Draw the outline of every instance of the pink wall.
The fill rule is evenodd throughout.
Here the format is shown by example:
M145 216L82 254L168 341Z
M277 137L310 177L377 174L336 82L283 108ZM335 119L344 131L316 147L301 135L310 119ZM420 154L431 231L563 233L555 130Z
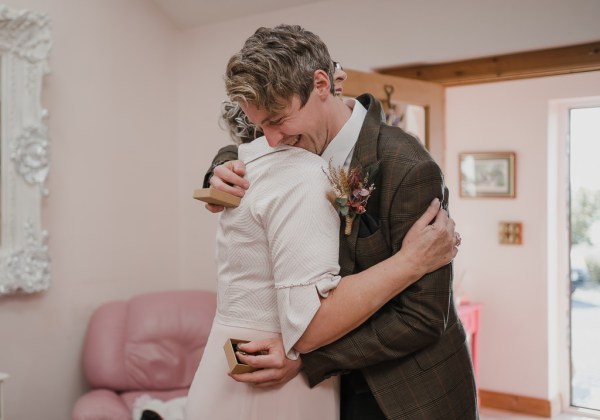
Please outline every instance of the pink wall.
M176 91L175 30L147 0L93 0L84 2L61 0L11 0L9 6L47 12L52 19L53 45L50 56L51 73L45 81L43 102L50 112L51 170L49 181L50 196L44 202L43 223L50 235L49 245L52 261L51 286L48 292L30 296L12 296L0 298L0 370L11 374L4 387L6 417L12 420L49 419L69 419L72 405L84 388L80 364L81 345L87 321L93 309L105 301L129 296L143 291L178 287L178 207Z

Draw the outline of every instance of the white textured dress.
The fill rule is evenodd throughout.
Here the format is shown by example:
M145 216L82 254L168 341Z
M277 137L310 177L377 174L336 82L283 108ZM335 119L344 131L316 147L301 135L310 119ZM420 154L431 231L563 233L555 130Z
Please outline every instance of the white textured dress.
M331 187L323 170L327 165L321 157L299 148L285 146L271 149L263 137L239 147L239 159L244 161L250 186L238 208L225 210L221 215L217 233L216 254L218 269L218 299L217 312L206 348L188 395L187 420L229 419L264 420L333 420L339 418L339 390L337 378L332 378L311 389L302 373L278 388L263 389L235 381L227 375L228 367L223 347L228 338L255 340L281 335L287 356L294 359L298 356L292 347L304 332L320 305L319 293L323 296L338 284L339 217L325 195Z

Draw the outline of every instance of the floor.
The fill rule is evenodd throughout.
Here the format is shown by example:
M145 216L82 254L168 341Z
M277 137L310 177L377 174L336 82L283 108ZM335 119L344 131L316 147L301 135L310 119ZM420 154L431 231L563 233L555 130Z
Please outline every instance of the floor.
M536 420L545 419L542 417L540 417L502 411L497 410L488 408L480 408L480 420ZM551 419L552 420L586 420L591 419L588 417L584 417L576 415L570 414L561 414Z

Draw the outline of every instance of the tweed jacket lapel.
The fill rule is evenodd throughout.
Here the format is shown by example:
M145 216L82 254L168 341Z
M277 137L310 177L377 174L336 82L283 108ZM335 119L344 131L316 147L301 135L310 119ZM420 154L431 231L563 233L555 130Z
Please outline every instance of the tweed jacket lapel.
M367 109L367 113L356 143L351 161L350 168L361 166L365 171L368 167L375 171L378 166L378 143L377 141L382 122L382 111L381 104L371 94L363 94L356 99ZM358 217L353 224L351 234L347 236L344 233L344 221L340 230L340 252L339 259L342 275L346 275L354 273L356 263L356 246L359 228L359 221ZM377 216L379 208L378 198L379 194L376 188L367 205L367 211Z

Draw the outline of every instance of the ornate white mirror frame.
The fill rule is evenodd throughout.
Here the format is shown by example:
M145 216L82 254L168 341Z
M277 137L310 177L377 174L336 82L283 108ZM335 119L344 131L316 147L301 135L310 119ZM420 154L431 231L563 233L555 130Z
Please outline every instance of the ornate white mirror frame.
M26 10L15 10L0 4L0 177L0 295L19 292L30 293L46 290L50 282L50 261L47 244L48 233L41 227L41 209L43 197L48 194L46 183L49 167L49 143L47 133L47 111L41 105L42 79L49 72L48 57L51 45L50 21L47 15Z

